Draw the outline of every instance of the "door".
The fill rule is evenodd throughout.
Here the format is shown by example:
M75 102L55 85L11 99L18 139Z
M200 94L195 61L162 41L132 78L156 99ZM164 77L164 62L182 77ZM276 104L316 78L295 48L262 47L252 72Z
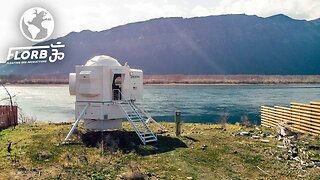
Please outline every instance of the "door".
M120 74L114 74L113 78L112 87L113 96L113 100L121 100L122 97L121 96L122 79L122 75Z

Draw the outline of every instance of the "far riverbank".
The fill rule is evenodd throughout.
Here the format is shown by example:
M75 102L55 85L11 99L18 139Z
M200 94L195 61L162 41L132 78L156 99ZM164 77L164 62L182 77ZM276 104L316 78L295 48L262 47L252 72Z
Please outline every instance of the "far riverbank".
M195 85L199 86L210 85L269 85L320 85L320 75L182 75L176 74L178 75L144 75L144 84L149 85ZM2 83L15 84L68 84L68 75L34 75L30 76L24 75L1 75L0 80Z

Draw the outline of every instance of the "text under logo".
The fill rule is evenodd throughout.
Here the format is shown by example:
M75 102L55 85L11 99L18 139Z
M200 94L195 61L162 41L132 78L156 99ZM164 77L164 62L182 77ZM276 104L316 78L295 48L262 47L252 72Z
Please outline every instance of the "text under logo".
M39 63L46 63L48 59L49 63L53 63L64 58L64 53L58 50L61 48L63 48L66 46L61 44L61 42L57 42L56 44L52 44L43 46L20 47L15 47L9 48L9 50L7 58L7 64L18 64Z

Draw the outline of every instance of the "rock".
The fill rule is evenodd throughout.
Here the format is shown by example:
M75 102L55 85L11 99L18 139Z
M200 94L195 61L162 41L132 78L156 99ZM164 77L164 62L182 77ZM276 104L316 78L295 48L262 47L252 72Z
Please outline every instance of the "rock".
M149 177L152 177L154 174L150 172L146 171L148 172L143 173Z
M307 167L310 168L314 167L315 165L315 163L311 161L311 162L306 164Z
M291 129L287 122L282 122L278 124L277 129L277 133L281 136L293 136L295 134Z
M293 160L298 161L300 161L300 158L298 157L294 157Z
M254 139L259 139L260 137L261 136L257 136L255 135L251 137Z
M303 166L306 166L306 168L308 163L306 161L300 160L300 164Z
M130 179L138 179L136 180L141 179L145 179L144 175L139 171L131 171L133 172L123 173L122 174L122 178L125 179L129 180Z
M244 136L249 136L251 134L248 132L240 132L239 135Z
M116 177L123 178L123 176L121 175L115 175L118 176Z
M320 162L315 162L315 165L319 167L320 167Z
M47 159L51 157L49 156L53 156L52 155L51 153L44 152L42 152L38 154L38 157L41 159Z
M279 145L278 147L277 145L277 148L284 149L287 147Z
M187 177L188 180L192 180L194 178L190 177Z
M270 138L275 138L277 136L273 135L270 135L266 137Z
M208 148L208 146L204 144L204 145L200 148L204 150L207 146Z
M279 160L282 160L283 158L279 156L275 157Z
M286 160L290 159L289 158L289 155L288 154L284 154L282 157Z
M268 143L269 143L269 140L263 139L262 138L261 142Z

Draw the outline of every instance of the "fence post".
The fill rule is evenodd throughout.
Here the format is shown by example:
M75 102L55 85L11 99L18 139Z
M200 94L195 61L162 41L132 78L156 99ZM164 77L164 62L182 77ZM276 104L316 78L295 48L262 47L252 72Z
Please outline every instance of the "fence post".
M13 106L13 114L14 122L14 126L18 125L18 116L17 112L18 114L17 106Z
M176 130L176 136L180 136L181 132L181 111L177 110L175 112L175 116Z

